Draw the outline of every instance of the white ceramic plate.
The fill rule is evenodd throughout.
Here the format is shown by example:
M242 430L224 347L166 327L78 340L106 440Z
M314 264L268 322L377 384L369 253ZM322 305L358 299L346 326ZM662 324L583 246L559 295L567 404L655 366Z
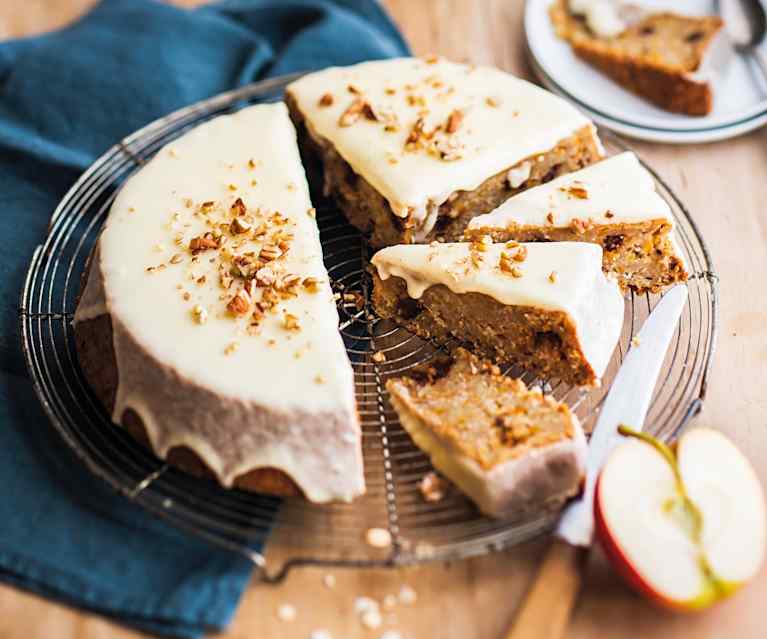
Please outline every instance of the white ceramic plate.
M767 85L752 61L732 51L720 73L715 88L714 108L708 116L694 117L668 113L633 95L581 61L573 54L568 44L556 37L548 15L548 9L553 0L527 0L525 16L525 32L528 50L535 70L542 82L550 89L574 102L599 124L633 137L650 140L683 143L710 141L727 138L744 133L767 123ZM653 8L668 8L673 4L673 10L692 15L712 12L712 2L704 0L677 0L673 3L656 0L643 0L641 5Z

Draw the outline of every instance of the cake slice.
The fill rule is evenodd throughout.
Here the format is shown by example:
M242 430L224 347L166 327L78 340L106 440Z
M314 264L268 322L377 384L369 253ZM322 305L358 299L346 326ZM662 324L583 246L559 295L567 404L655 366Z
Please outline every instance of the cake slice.
M304 76L287 87L286 100L298 129L305 160L320 159L326 195L332 195L351 223L369 235L374 248L402 243L426 243L436 238L457 240L472 216L489 212L515 192L587 165L601 157L602 150L593 125L570 104L539 87L496 69L455 64L442 59L405 58L368 62L349 67L331 68Z
M623 321L624 301L617 284L602 274L602 249L594 244L575 242L547 243L496 243L475 242L431 245L401 245L380 250L372 259L374 287L372 298L376 310L381 317L392 320L420 336L450 346L462 341L479 355L495 362L517 364L541 376L556 378L572 384L591 386L598 384L620 335Z
M491 213L474 218L466 231L467 238L479 239L488 234L495 241L573 241L592 242L603 246L603 270L615 276L622 287L639 293L660 291L664 287L687 279L687 274L673 235L674 222L669 206L656 191L654 179L632 152L625 152L512 197Z
M434 467L449 479L474 502L483 513L493 517L509 517L526 511L555 508L577 492L583 475L587 444L578 420L565 405L537 390L528 390L523 382L500 374L498 367L482 361L459 347L453 361L441 362L409 377L388 380L386 385L391 403L398 415L402 425L417 446L427 453Z
M338 319L294 131L284 103L251 107L204 123L169 144L127 181L117 195L98 243L75 315L75 336L82 369L116 424L122 424L161 458L191 473L214 477L224 486L285 495L302 494L312 502L348 501L364 492L360 429L354 394L354 376L338 328Z
M685 16L668 12L661 13L644 11L630 4L605 0L555 0L550 9L550 16L558 37L568 41L576 55L628 90L665 110L693 116L707 115L711 110L713 102L712 82L715 78L715 61L725 54L726 44L723 38L716 38L724 23L718 16Z

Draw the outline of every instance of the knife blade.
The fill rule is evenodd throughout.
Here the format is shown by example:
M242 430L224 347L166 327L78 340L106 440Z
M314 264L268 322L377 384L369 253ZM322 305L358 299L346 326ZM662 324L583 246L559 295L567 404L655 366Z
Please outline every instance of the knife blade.
M623 437L617 432L620 425L625 424L636 430L642 429L661 367L688 296L687 285L678 285L667 292L651 313L638 335L637 345L630 348L610 388L591 436L586 463L586 480L582 495L568 504L563 512L554 534L572 545L589 547L593 538L594 526L593 503L596 480L609 454Z

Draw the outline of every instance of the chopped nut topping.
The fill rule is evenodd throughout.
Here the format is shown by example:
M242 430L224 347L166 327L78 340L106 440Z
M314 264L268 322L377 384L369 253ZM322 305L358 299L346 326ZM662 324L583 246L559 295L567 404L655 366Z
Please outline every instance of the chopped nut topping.
M227 309L231 314L239 316L247 314L250 309L251 304L250 301L250 297L246 291L241 289L235 295L229 302L227 305Z
M391 87L388 87L384 89L385 94L388 95L395 95L396 93L396 89Z
M357 95L361 95L363 92L360 88L350 83L347 87L348 92Z
M614 214L613 214L610 210L606 211L605 214L604 214L606 218L613 218L614 216Z
M334 101L334 96L330 93L325 93L319 98L318 105L321 107L328 107L332 105Z
M357 122L363 113L367 104L363 99L356 98L340 116L338 124L342 127L347 127Z
M252 158L248 160L248 165L247 163L248 168L252 169L256 168L256 163Z
M282 255L282 251L279 246L272 244L265 244L261 249L259 254L259 258L264 261L271 261L277 259Z
M212 210L215 205L215 201L206 201L200 204L200 210L204 212Z
M571 196L578 199L588 199L588 193L584 187L573 185L563 190Z
M382 363L386 361L386 357L384 353L381 351L376 351L372 356L372 360L377 363Z
M336 584L336 579L334 575L330 574L325 574L327 575L324 575L322 580L324 585L328 588L333 588Z
M268 267L265 267L258 270L255 275L255 279L257 286L262 287L267 287L273 285L276 281L276 275L272 269Z
M463 121L464 116L462 111L458 109L452 111L448 117L445 127L445 129L448 134L452 134L458 131Z
M365 538L367 544L375 548L386 548L390 546L392 541L391 535L388 530L381 528L371 528L367 530Z
M316 219L316 208L312 207L311 206L308 210L307 208L307 215L313 219Z
M637 336L633 336L631 340L631 345L634 347L639 347L641 342L639 337Z
M190 301L191 299L191 295L189 292L185 291L182 296L185 302L186 301Z
M550 224L554 224L554 216L552 212L548 212L546 216L546 221Z
M513 265L513 261L518 261L516 255L513 256L503 251L500 255L498 265L501 271L509 274L516 278L522 277L522 271L517 266Z
M577 218L571 220L570 226L578 233L583 233L589 229L593 226L593 221L590 217L588 220L584 220Z
M251 230L252 226L248 223L236 216L231 223L229 227L230 232L234 235L247 233Z
M206 309L199 305L195 305L192 310L192 314L195 321L200 325L205 324L208 318L208 313Z
M413 588L407 585L403 585L400 589L398 594L398 598L400 603L406 605L411 605L415 603L417 599L417 594Z
M220 237L216 237L212 232L208 232L203 235L194 238L190 241L189 248L195 255L203 251L210 249L217 249L220 245Z
M180 254L176 253L169 260L171 264L178 264L182 262L184 257Z
M300 328L298 317L294 315L289 313L285 313L283 320L283 325L286 330L298 331Z
M280 620L288 622L292 621L296 618L297 614L295 607L289 604L283 604L278 608L277 615Z
M409 151L417 150L422 140L427 137L424 130L425 124L425 119L421 117L416 120L405 142L405 149Z
M419 483L419 489L425 502L438 502L444 498L447 490L447 482L434 472L429 472L423 477Z
M303 279L302 285L305 289L311 293L316 293L319 289L320 280L314 277L308 277Z
M363 296L358 292L354 291L349 293L344 293L342 297L344 302L348 302L353 303L358 310L361 310L365 305L365 301Z
M219 278L220 284L223 288L228 289L233 282L233 278L226 270L222 269L219 274Z
M549 282L554 283L557 281L557 273L556 271L552 271L548 276L548 278Z
M228 184L228 186L227 188L231 191L235 191L237 190L237 186L233 184Z
M522 262L526 260L528 251L526 247L519 245L516 249L512 256L513 261Z
M237 351L239 347L239 343L237 342L231 342L231 343L227 345L223 353L227 356L232 354Z
M320 376L319 374L314 377L314 382L318 384L323 384L325 383L325 379L321 374Z
M488 96L485 101L487 105L494 108L499 107L501 103L500 99L492 96Z
M230 213L235 216L244 216L247 212L246 207L242 199L239 196L232 205L230 209Z
M439 56L435 54L429 54L424 57L424 61L428 64L436 64L439 60Z

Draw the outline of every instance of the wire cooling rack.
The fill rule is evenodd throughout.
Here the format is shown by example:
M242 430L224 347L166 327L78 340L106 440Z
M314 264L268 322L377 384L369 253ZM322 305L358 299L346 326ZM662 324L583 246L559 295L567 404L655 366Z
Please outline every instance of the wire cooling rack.
M347 566L394 566L429 560L466 557L507 547L543 532L554 523L551 513L527 513L523 518L501 522L484 517L453 487L441 502L425 502L418 488L419 480L432 469L426 456L414 446L391 408L384 386L385 380L432 358L438 349L374 315L369 302L366 268L370 253L362 237L330 203L318 201L318 219L327 269L339 299L340 328L355 371L357 397L362 425L367 495L351 504L313 505L299 499L284 500L221 488L212 481L196 479L164 464L112 423L87 386L77 362L71 323L85 263L120 185L164 145L201 122L253 103L278 100L292 76L273 79L214 97L153 122L112 147L84 173L53 212L48 235L34 253L21 297L20 318L24 354L38 396L55 429L83 463L120 493L181 528L252 559L266 581L279 581L292 566L303 564ZM691 274L688 301L664 365L648 416L648 431L668 440L701 408L716 338L717 322L717 277L699 230L681 202L648 166L656 179L658 190L670 205L677 223L678 240ZM552 380L525 379L568 403L589 430L632 338L661 296L627 296L624 329L601 389L586 392ZM389 530L393 544L381 550L365 543L365 532L374 526ZM617 138L603 134L609 152L625 150ZM371 355L383 351L387 359L379 364Z

